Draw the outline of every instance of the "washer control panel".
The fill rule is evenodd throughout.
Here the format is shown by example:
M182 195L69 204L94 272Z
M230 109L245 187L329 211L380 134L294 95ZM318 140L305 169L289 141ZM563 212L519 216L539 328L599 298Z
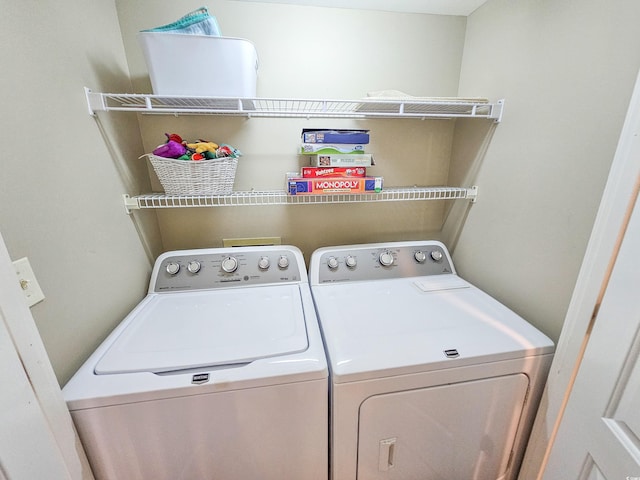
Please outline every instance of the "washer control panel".
M150 292L184 291L266 284L274 284L307 281L306 267L301 253L296 247L284 246L274 247L244 247L175 251L165 253L157 259L151 278Z
M444 244L436 241L418 241L414 242L393 242L385 244L372 244L330 247L322 248L313 253L310 264L310 278L312 284L318 284L334 282L361 281L446 274L456 273L451 258Z

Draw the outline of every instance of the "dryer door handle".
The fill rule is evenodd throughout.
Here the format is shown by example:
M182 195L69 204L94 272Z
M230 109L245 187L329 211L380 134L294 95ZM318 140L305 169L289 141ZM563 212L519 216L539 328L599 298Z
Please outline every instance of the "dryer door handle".
M394 466L394 460L397 437L380 440L379 445L379 471L387 471Z

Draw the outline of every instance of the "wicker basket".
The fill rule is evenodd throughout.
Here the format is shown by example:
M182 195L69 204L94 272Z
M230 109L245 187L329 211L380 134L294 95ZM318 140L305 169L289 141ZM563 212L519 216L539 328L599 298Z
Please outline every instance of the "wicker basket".
M193 161L171 159L148 154L149 159L167 195L223 195L232 193L238 160L230 157L207 160Z

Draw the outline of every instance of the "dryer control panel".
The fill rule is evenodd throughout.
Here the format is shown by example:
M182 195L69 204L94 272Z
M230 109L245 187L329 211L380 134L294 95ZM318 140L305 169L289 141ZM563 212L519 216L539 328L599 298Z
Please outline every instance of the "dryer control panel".
M307 282L307 274L302 254L296 247L286 246L276 246L272 247L243 247L174 251L163 254L156 261L152 274L149 292L154 293L177 291L186 291L219 288L244 287L252 285L275 284L298 282Z
M310 280L312 284L319 284L335 282L362 281L446 274L456 273L448 251L443 243L435 241L417 241L415 242L398 242L330 247L318 249L312 255L310 265Z

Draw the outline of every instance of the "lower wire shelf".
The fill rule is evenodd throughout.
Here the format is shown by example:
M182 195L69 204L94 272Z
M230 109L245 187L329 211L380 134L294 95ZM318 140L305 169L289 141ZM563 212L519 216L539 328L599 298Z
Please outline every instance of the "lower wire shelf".
M240 191L225 195L170 195L154 193L135 196L124 195L124 202L127 213L140 209L185 208L204 207L281 205L312 204L357 203L399 201L444 200L453 200L464 199L475 202L477 195L477 186L467 188L449 187L406 187L386 188L379 193L339 193L290 195L285 190L262 191Z

